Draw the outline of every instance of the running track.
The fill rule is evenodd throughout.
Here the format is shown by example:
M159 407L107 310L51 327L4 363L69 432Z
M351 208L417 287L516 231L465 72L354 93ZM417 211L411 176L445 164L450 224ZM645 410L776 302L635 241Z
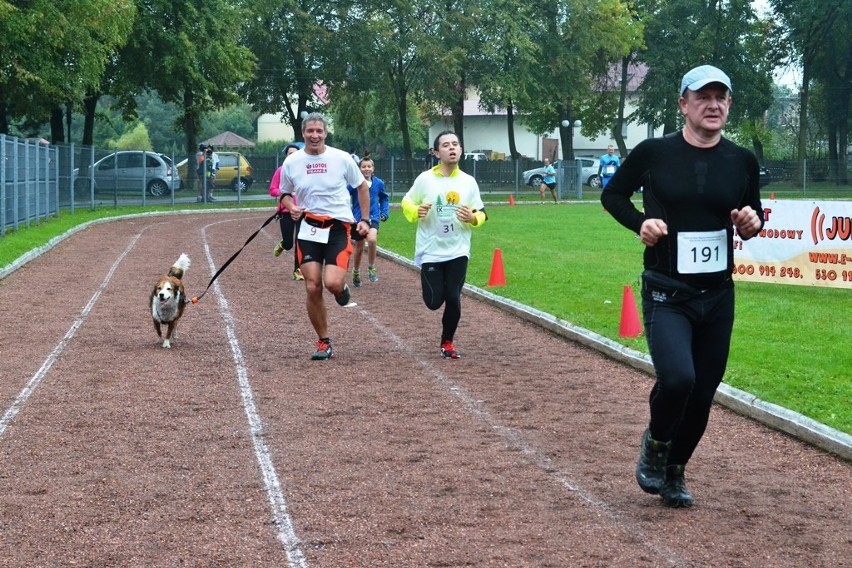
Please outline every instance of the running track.
M327 297L336 358L327 362L308 361L314 337L305 313L303 285L290 281L291 257L271 258L277 227L271 224L223 274L199 304L188 306L172 350L159 348L146 300L156 278L184 251L194 261L185 279L190 294L199 294L213 273L266 218L267 212L228 212L219 214L146 217L90 226L0 281L4 325L0 333L0 566L849 566L852 554L851 464L719 408L687 474L699 504L690 511L670 511L636 488L631 472L645 415L649 377L471 298L465 298L457 345L466 357L456 362L437 357L438 316L421 305L417 273L381 259L380 282L353 291L354 307L340 308Z

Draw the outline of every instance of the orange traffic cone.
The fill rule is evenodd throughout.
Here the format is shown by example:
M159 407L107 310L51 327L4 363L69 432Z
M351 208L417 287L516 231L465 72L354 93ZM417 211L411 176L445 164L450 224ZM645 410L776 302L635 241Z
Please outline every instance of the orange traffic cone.
M502 253L500 248L495 248L489 280L487 285L490 287L499 286L505 286L506 282L505 277L502 259Z
M772 192L770 194L770 199L774 200L775 198L775 194L776 193Z
M642 332L642 328L635 299L630 285L624 286L622 306L620 328L619 333L620 337L625 337L634 338L639 336Z
M515 201L513 196L511 193L508 198L509 202L510 207L511 206L515 205Z

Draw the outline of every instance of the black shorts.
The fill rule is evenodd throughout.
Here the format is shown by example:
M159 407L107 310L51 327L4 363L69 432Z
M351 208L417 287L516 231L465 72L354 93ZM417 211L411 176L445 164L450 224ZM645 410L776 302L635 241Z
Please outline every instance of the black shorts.
M351 226L351 239L354 243L365 239L366 237L360 235L357 231L357 223L353 223ZM374 229L379 230L379 221L370 221L370 229Z
M555 189L557 184L554 182L550 183L544 183L550 190L554 190Z
M329 236L327 244L304 239L297 237L297 247L296 252L299 265L309 262L318 262L324 265L333 265L347 270L350 257L353 249L350 240L350 223L337 220L319 220L308 217L304 217L298 225L329 229Z

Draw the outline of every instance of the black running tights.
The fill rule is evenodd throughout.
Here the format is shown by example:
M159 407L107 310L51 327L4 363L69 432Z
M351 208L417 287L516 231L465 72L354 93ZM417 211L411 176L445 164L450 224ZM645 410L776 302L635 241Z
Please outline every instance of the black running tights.
M461 294L465 281L468 263L468 256L462 256L449 261L434 263L423 263L421 267L421 276L422 294L425 305L431 310L437 310L443 305L445 306L442 318L442 342L446 340L452 341L456 332L461 315Z

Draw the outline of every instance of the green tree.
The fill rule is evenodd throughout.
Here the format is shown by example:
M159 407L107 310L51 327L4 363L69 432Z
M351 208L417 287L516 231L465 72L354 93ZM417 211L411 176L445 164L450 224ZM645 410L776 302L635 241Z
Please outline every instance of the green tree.
M428 81L422 81L417 92L429 105L433 114L439 116L449 111L452 122L452 129L458 137L460 144L464 147L464 102L469 87L473 88L477 86L483 70L481 55L484 49L484 4L473 0L422 0L423 11L421 15L423 28L430 30L430 34L422 38L417 47L425 59L431 62L432 70Z
M541 135L551 132L558 124L561 142L563 159L574 159L573 130L575 121L582 120L584 133L609 130L612 121L593 121L595 115L608 114L611 119L617 108L617 96L611 91L607 94L595 80L610 73L613 65L639 45L641 28L633 19L627 5L619 0L549 0L542 3L538 12L541 22L534 37L541 46L546 63L536 68L533 95L523 110L528 111L527 123L532 131ZM606 106L601 107L601 96L605 98Z
M636 115L641 120L654 125L662 125L665 133L674 132L682 126L678 105L680 79L690 69L701 64L712 64L722 69L732 78L734 103L731 108L729 122L730 128L735 128L745 121L753 122L748 131L756 135L760 130L756 127L771 103L771 96L773 59L767 56L769 49L766 24L757 19L749 0L731 0L724 2L709 0L672 0L654 8L647 17L645 40L648 47L639 57L648 65L648 73L641 87L642 99ZM762 155L759 139L752 139L757 154Z
M533 81L533 69L548 62L543 61L541 49L532 39L528 31L536 26L536 14L529 8L529 4L515 0L490 0L485 6L483 33L485 40L483 44L483 60L490 63L491 72L481 73L477 86L480 96L480 105L491 113L500 108L506 109L507 117L507 133L511 159L519 159L514 133L515 108L519 103L523 107L531 98L527 88Z
M116 140L109 141L108 147L115 150L144 150L151 151L153 149L147 128L143 122L139 121L129 128Z
M322 79L328 82L331 77L321 71L333 51L346 44L345 36L334 34L341 25L336 9L341 5L322 0L258 0L245 3L244 9L249 15L241 35L241 43L253 53L258 62L258 72L240 86L240 93L257 113L282 113L286 123L293 127L297 140L301 140L301 121L304 112L320 109L325 102Z
M237 92L238 85L252 77L255 69L255 61L250 51L237 43L242 13L233 2L222 0L190 0L176 3L169 0L138 0L139 16L130 42L120 55L127 88L136 85L156 91L163 102L174 104L179 112L173 124L185 137L184 149L188 157L194 156L203 117L211 111L240 101Z
M819 62L831 57L827 52L841 46L831 42L832 38L849 37L848 19L842 15L850 10L848 0L814 0L807 2L798 2L794 0L770 0L774 14L781 20L789 53L793 63L797 63L802 70L802 83L800 91L800 109L810 109L809 102L811 83L815 76L820 74ZM809 122L808 112L800 112L797 151L797 156L799 171L798 179L803 179L804 164L808 154ZM848 57L848 42L846 46Z
M88 89L99 84L110 55L125 42L134 21L135 9L132 0L39 0L11 3L0 0L0 108L0 134L9 132L9 119L28 116L44 122L51 121L53 142L65 140L62 117L64 109L69 115L73 108L81 103Z
M334 119L336 142L360 148L370 147L381 155L389 150L410 159L415 149L425 149L428 145L423 110L413 99L434 76L434 65L425 46L432 41L431 29L426 20L429 16L429 3L421 0L379 0L375 2L358 1L351 6L350 17L344 23L339 35L350 39L338 47L326 68L332 69L336 79L329 81L330 110ZM413 161L406 160L407 179L413 180L415 173Z

